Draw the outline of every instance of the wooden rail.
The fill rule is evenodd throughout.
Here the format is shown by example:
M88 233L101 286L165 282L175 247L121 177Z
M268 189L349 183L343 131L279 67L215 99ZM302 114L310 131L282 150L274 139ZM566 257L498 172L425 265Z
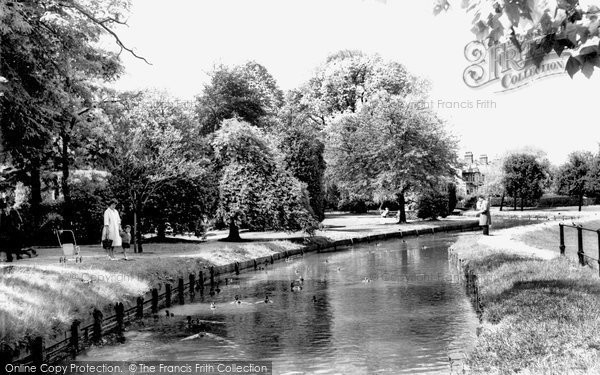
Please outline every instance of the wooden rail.
M600 277L600 229L596 229L586 228L580 225L571 225L560 223L559 226L560 232L559 237L560 245L559 243L560 254L565 257L565 249L564 228L573 228L577 230L577 237L578 249L577 253L580 266L581 265L586 265L586 258L589 259L594 260L598 263L599 273ZM598 257L596 258L588 255L584 252L583 239L583 231L593 232L597 233L598 242Z

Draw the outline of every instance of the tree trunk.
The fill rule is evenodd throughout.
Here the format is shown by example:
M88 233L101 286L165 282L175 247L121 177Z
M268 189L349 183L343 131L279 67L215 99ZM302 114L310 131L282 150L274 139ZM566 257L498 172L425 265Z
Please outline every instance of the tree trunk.
M516 193L513 198L513 207L514 205L513 210L516 211L517 209L517 200Z
M503 209L503 207L505 199L505 194L503 193L502 192L501 201L500 207L499 211L502 211Z
M40 211L42 199L41 192L41 177L40 164L38 160L33 160L30 173L31 203L31 210L33 221L34 228L37 230L39 225L41 221L41 213Z
M70 141L70 136L67 130L63 129L61 133L62 142L61 157L61 164L62 174L61 185L64 201L63 213L65 225L68 228L72 228L72 201L68 181L70 173L69 170L70 164L69 157L68 148ZM73 118L71 121L72 122L76 121Z
M407 222L406 218L405 203L405 197L403 192L397 194L397 199L399 207L400 216L399 217L399 224L401 223L405 223Z
M135 248L138 253L143 253L143 249L142 224L142 214L143 216L142 204L138 201L135 191L134 194L134 228Z
M166 226L164 222L160 222L157 227L157 238L161 240L164 240L166 237Z
M523 211L524 207L524 198L525 197L521 196L521 200L520 211Z
M236 242L241 242L242 240L239 233L239 229L235 222L235 218L230 218L229 227L229 234L227 238L225 238L225 241Z

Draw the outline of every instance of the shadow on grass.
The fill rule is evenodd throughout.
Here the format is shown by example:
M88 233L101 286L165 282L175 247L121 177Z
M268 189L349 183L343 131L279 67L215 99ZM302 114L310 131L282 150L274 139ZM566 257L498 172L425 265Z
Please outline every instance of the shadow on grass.
M470 266L478 272L489 272L494 270L506 264L511 263L518 263L532 260L531 258L516 254L500 253L494 253L480 259L475 259L470 262Z
M498 323L508 316L515 316L523 319L527 318L560 320L564 322L581 320L585 315L584 311L596 311L600 304L600 286L597 282L578 279L551 279L543 280L516 281L511 288L497 295L488 296L485 311L486 320L494 324Z

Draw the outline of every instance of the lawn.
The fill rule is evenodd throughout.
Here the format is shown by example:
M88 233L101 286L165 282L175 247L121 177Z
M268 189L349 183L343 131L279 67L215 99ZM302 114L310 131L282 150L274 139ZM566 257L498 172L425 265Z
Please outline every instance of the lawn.
M558 223L518 236L519 240L533 247L549 249L560 253L559 245L560 240ZM574 228L564 227L565 254L570 258L577 259L578 244L577 235L577 230ZM598 257L599 243L599 237L598 233L583 230L582 235L584 252L596 258ZM572 223L579 224L586 228L600 230L600 220L594 219L592 220L577 220L565 222L565 224L571 225Z

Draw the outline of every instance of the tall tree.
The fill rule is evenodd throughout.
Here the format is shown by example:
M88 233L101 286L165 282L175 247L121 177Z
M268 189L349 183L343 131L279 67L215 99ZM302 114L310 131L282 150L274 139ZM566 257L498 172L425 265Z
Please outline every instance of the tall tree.
M100 41L103 36L114 38L118 48L138 56L123 44L114 30L115 26L124 24L123 20L128 11L129 3L123 0L67 0L63 1L41 0L37 1L13 1L0 3L0 74L6 82L0 101L0 111L4 149L11 154L13 162L28 173L32 194L32 204L35 215L41 199L40 175L42 169L51 157L51 143L57 138L61 139L61 154L63 161L63 188L68 199L69 148L70 131L89 107L93 94L98 82L115 78L121 70L118 53L100 47Z
M325 146L321 140L322 136L318 129L307 113L296 110L295 105L288 94L286 104L279 114L279 125L273 129L276 134L278 147L283 157L283 167L292 173L297 179L306 184L310 199L310 205L317 221L324 221L325 203L325 193L324 178L326 166L324 159Z
M164 103L165 96L156 96L149 91L140 96L135 96L130 100L119 104L123 108L115 113L118 117L114 119L116 126L114 136L114 147L110 181L114 190L124 196L132 209L137 220L143 220L146 206L151 199L155 198L162 188L177 181L194 179L202 175L208 167L209 162L196 147L193 139L186 139L179 125L189 120L191 113L179 113L175 110L169 111L164 109L177 105ZM141 230L135 228L138 251L141 251Z
M312 120L322 128L327 125L328 119L337 114L347 112L355 112L359 105L366 103L381 92L404 97L411 95L420 95L427 91L428 83L421 79L408 73L404 66L394 61L385 61L378 55L368 55L359 51L343 50L329 56L317 69L314 76L295 94L298 105Z
M584 196L594 192L594 169L594 156L589 152L576 151L570 154L566 163L559 167L558 174L556 178L556 183L559 193L570 195L578 198L578 209L581 211Z
M242 225L255 230L303 230L311 233L317 224L310 212L308 196L304 186L280 165L280 157L264 132L246 122L230 119L223 122L212 143L217 159L223 169L219 187L219 203L218 216L230 226L228 241L240 241L239 229Z
M505 159L503 168L504 172L504 186L506 191L514 200L514 209L516 210L517 199L521 199L521 211L524 207L525 201L532 201L540 198L543 194L545 185L548 180L549 170L549 164L539 161L533 154L520 153L510 155Z
M412 190L437 189L456 173L454 167L456 163L456 141L445 132L442 122L429 110L418 110L408 104L400 97L383 96L365 103L356 113L348 113L340 116L326 129L328 134L328 164L338 185L359 196L368 196L379 202L387 200L397 199L400 209L400 222L406 222L405 205L405 195Z
M265 67L255 62L249 62L243 65L231 67L221 65L217 67L210 74L210 82L205 86L202 94L197 97L197 113L201 123L203 133L208 134L218 130L222 120L238 117L256 126L263 126L269 123L270 117L275 116L283 100L283 95L274 78L270 75Z

